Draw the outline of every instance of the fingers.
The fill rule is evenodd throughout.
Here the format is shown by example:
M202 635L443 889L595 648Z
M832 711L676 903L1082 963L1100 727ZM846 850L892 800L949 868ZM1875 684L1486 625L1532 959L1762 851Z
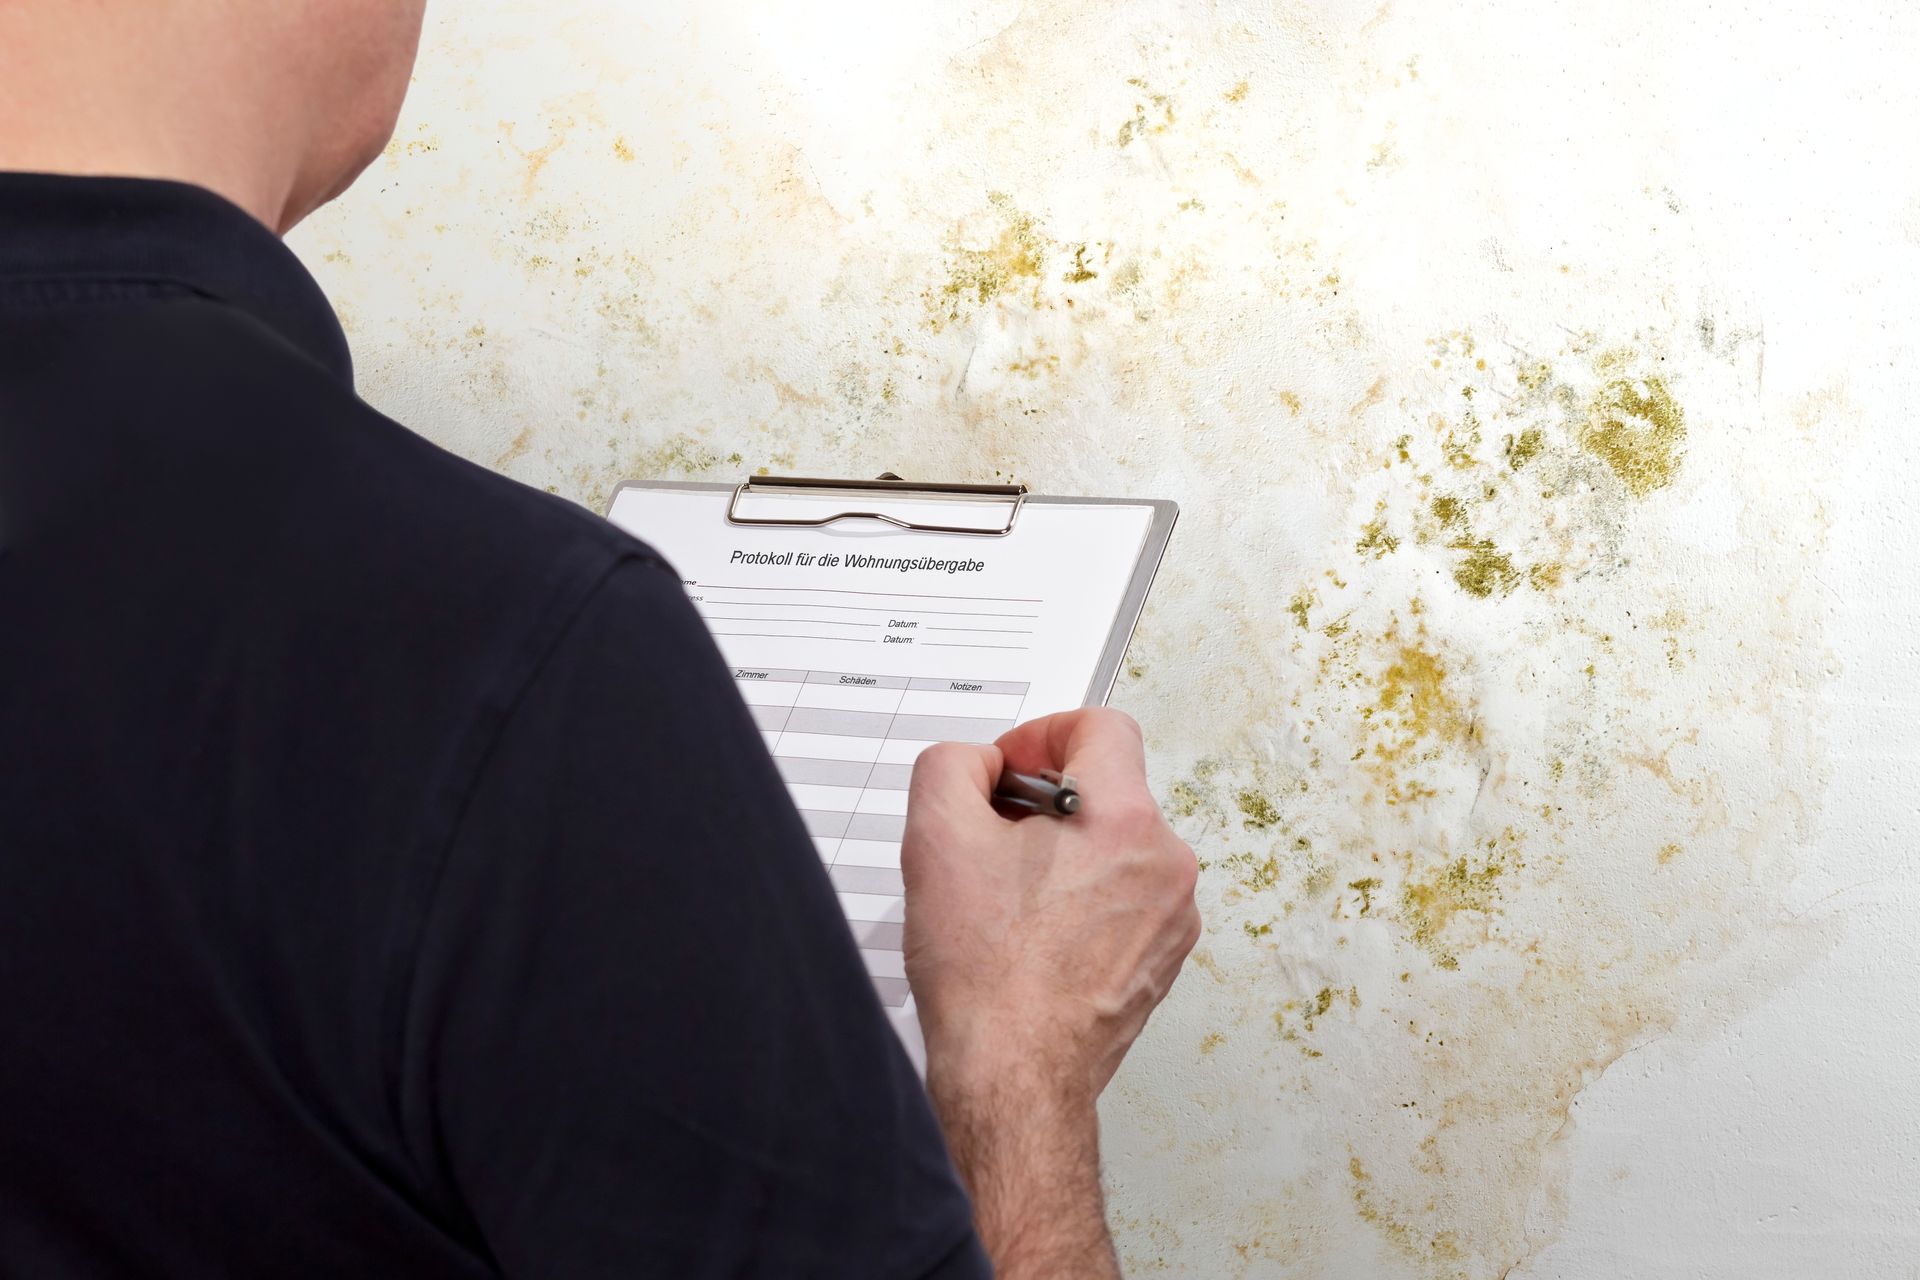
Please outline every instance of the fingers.
M1105 708L1084 708L1037 719L1016 727L997 741L1009 769L1029 773L1052 769L1070 774L1093 790L1119 794L1146 786L1144 743L1137 722L1123 713Z
M963 848L982 839L991 842L997 834L987 829L1010 824L995 811L990 798L1003 766L998 747L941 742L924 750L915 761L910 783L906 828L901 848L901 867L910 903L925 884L930 862L940 860L937 851Z
M990 809L991 796L1003 767L1003 754L999 746L952 743L939 743L924 750L916 759L910 781L909 814L918 809L959 810L976 807Z

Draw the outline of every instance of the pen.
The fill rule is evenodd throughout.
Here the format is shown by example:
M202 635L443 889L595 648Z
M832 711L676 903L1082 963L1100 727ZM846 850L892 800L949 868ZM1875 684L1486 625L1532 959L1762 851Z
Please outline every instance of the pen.
M1011 771L1003 772L996 785L993 798L995 803L1032 813L1066 816L1078 812L1081 806L1081 798L1075 779L1049 769L1035 776Z

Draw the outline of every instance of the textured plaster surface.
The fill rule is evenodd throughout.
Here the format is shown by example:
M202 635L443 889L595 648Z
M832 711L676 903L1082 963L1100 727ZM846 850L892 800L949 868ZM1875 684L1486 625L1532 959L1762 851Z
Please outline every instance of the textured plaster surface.
M1105 1102L1111 1210L1129 1274L1235 1277L1920 1275L1914 915L1913 443L1920 169L1914 162L1920 20L1899 6L1172 3L662 4L476 0L437 7L400 134L355 191L294 236L348 323L367 399L454 452L597 509L620 479L784 472L1022 480L1045 492L1172 496L1185 513L1115 700L1147 727L1156 787L1202 859L1203 943Z

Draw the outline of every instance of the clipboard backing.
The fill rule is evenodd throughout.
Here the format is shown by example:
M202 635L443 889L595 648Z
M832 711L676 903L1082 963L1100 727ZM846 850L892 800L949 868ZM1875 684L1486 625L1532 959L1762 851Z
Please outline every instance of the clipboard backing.
M729 522L749 527L825 528L846 521L866 520L897 528L961 539L1004 537L1015 530L1020 513L1027 506L1145 507L1152 512L1133 572L1122 595L1107 638L1085 692L1082 706L1105 705L1110 697L1178 519L1179 507L1172 500L1033 495L1022 485L952 485L909 482L890 477L872 481L846 481L782 477L759 477L737 484L696 481L627 481L614 490L605 513L610 518L624 493L635 490L733 494L727 508ZM876 499L907 499L958 502L998 501L1011 506L1004 526L977 527L901 521L870 510ZM790 519L735 519L742 496L756 489L814 496L845 494L845 509Z

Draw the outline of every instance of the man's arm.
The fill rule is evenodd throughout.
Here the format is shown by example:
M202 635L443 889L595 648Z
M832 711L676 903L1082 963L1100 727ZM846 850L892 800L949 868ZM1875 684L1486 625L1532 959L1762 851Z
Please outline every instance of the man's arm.
M874 1277L878 1280L981 1280L987 1269L929 1103L874 994L829 882L732 680L674 574L638 559L614 570L510 707L468 800L417 955L403 1059L403 1111L415 1160L507 1277Z
M907 888L906 961L926 1035L929 1089L975 1206L976 1222L1001 1280L1102 1280L1119 1275L1101 1204L1096 1100L1200 935L1194 853L1170 830L1148 792L1139 728L1120 713L1092 708L1024 724L990 747L940 746L923 754L915 769L902 859ZM1080 781L1085 808L1071 818L1003 819L990 802L1001 768L1066 771Z

